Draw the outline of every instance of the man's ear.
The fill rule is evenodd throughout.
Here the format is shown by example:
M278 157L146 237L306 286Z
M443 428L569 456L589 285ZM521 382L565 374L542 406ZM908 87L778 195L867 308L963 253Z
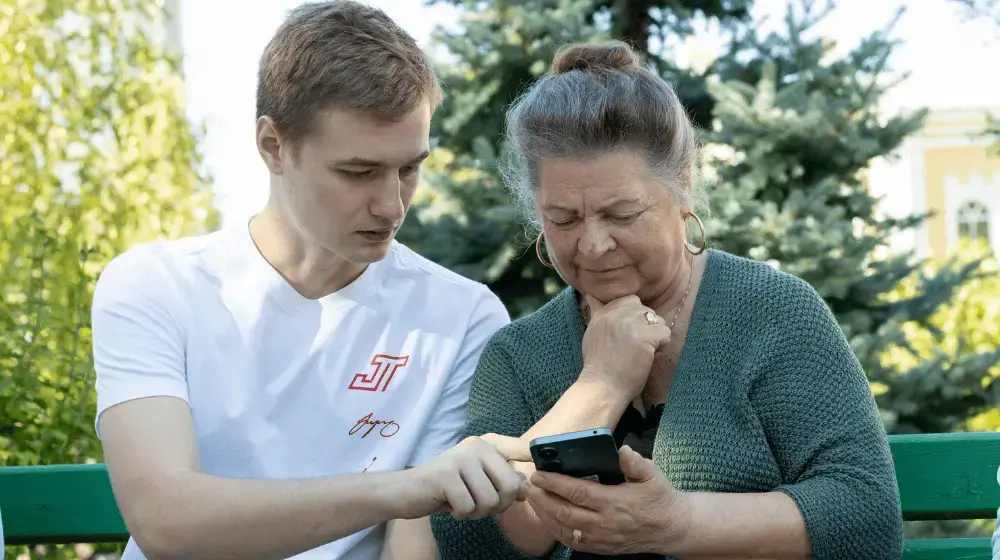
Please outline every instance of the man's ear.
M281 157L282 141L275 124L272 118L265 115L258 118L256 125L256 143L258 151L263 161L272 175L281 175L283 170Z

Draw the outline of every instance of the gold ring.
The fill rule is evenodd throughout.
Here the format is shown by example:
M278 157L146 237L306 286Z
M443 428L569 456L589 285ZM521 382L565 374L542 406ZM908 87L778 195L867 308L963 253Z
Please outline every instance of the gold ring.
M645 314L645 319L649 325L653 325L658 323L658 318L653 311L647 311Z
M581 542L582 538L582 532L578 529L574 529L573 531L573 535L572 539L574 544L578 544Z

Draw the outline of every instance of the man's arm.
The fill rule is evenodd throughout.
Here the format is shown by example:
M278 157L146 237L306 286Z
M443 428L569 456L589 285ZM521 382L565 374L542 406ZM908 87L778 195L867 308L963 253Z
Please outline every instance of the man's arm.
M407 498L408 473L371 473L289 482L230 479L200 473L196 441L188 405L172 397L150 397L126 402L109 408L101 417L105 456L116 499L129 531L148 558L285 558L344 537L405 513Z
M409 462L411 468L420 465L453 446L461 439L461 433L466 421L469 393L476 368L486 344L498 330L510 322L509 314L498 297L485 290L471 316L469 324L453 367L426 431ZM427 560L439 558L439 550L433 534L429 516L415 520L397 520L389 522L381 560Z

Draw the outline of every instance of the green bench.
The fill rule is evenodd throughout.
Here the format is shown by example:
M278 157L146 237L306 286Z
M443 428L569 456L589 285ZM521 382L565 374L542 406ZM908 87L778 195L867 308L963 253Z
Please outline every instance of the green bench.
M129 536L118 512L103 464L0 468L0 503L6 540L10 544L97 542L124 542ZM1000 486L997 482L997 471L1000 466L1000 432L890 436L905 520L993 519L1000 504ZM908 539L903 558L908 560L991 560L990 538Z

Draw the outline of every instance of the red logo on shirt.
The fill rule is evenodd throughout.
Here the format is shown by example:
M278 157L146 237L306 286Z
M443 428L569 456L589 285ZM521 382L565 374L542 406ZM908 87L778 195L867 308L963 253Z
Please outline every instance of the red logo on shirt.
M392 356L384 354L377 354L372 358L371 365L374 366L371 372L367 374L363 373L356 373L349 385L349 390L373 391L371 392L385 391L397 370L407 364L409 356Z

